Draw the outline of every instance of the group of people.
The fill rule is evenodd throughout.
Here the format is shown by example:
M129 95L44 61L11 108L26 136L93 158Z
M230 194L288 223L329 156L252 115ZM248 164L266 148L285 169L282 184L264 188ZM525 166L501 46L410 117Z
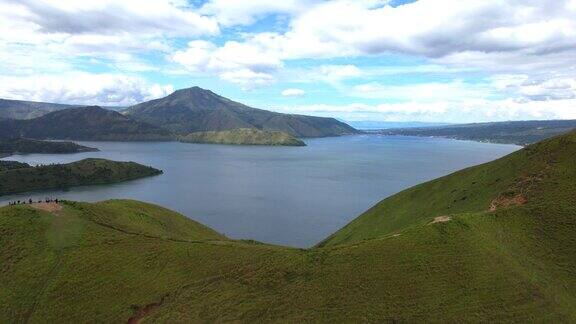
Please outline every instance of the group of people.
M30 199L29 197L28 201L24 200L19 200L11 202L9 202L9 205L31 204L36 203L31 197ZM38 199L37 203L54 203L58 204L59 202L59 200L57 199L47 198L46 197L44 201Z

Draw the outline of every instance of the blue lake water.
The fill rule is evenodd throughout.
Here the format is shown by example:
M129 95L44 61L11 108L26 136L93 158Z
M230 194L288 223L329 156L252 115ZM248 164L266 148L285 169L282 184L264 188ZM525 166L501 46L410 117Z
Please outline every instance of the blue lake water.
M95 157L123 161L133 161L164 170L164 175L112 185L77 187L67 191L47 191L0 197L0 206L14 199L41 198L48 196L70 200L95 201L116 198L130 198L155 203L180 212L232 238L253 239L265 242L300 247L309 247L340 228L385 197L417 184L466 167L493 160L520 148L516 146L432 138L370 135L352 136L306 140L308 147L271 147L186 144L173 142L161 143L79 142L84 145L98 147L102 151L67 155L20 155L7 158L32 164L65 163L89 157Z

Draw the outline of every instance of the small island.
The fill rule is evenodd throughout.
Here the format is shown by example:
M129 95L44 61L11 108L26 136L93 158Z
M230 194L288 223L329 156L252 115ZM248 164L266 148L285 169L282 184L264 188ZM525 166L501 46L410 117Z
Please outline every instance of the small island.
M191 143L220 144L237 145L254 145L277 146L307 146L304 142L285 132L244 128L235 130L217 131L195 132L178 138L180 142Z
M36 190L57 189L64 189L75 186L87 185L116 183L161 174L161 170L146 166L133 162L120 162L101 159L90 158L67 164L42 165L33 167L25 163L10 161L0 161L0 195L13 194Z
M98 149L77 144L72 142L62 141L50 141L38 140L23 138L6 138L4 139L0 139L0 158L16 154L32 154L36 153L43 154L63 154L87 152L98 151Z

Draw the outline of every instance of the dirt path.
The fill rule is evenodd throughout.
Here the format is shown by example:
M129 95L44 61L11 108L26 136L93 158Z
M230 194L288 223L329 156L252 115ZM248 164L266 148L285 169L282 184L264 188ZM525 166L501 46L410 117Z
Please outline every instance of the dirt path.
M49 202L47 203L44 202L40 203L35 203L31 204L31 207L35 209L40 210L47 211L52 213L63 210L62 209L62 207L60 204L53 202Z

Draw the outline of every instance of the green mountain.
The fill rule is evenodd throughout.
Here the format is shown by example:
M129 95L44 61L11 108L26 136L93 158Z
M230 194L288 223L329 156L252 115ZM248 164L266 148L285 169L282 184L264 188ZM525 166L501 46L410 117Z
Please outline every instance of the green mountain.
M296 137L317 137L334 136L358 133L355 129L346 124L331 118L326 118L278 113L249 107L240 103L227 99L212 92L198 87L178 90L167 97L146 102L131 107L124 111L127 115L148 123L165 128L175 133L184 134L195 132L228 130L242 128L251 128L263 130L272 130L285 132Z
M84 107L84 105L76 105L29 101L16 100L4 99L0 99L0 119L33 119L47 114L54 111L72 108ZM118 111L126 108L125 107L113 106L107 106L106 109Z
M412 188L386 199L314 248L296 249L228 239L201 225L160 207L132 201L110 201L93 204L71 202L51 208L27 205L0 208L0 322L148 322L152 323L223 322L576 322L576 133L572 132L525 148L499 160L467 169Z
M52 112L40 117L28 120L0 120L0 138L8 138L21 137L39 139L90 140L103 141L126 141L171 140L172 136L169 132L158 127L134 120L117 112L95 106L90 107L72 108Z
M247 129L237 129L226 131L219 131L199 132L191 133L187 135L179 137L179 141L189 143L227 144L236 145L256 145L279 146L307 146L304 142L286 133L277 131L263 131L249 128Z
M63 164L45 165L33 167L26 164L16 164L12 161L1 161L6 163L3 167L0 162L0 195L5 195L36 190L55 189L66 189L74 186L87 185L116 183L160 174L162 171L132 162L119 162L102 159L98 159L90 158L67 164Z
M39 117L51 112L64 109L80 107L76 105L70 105L40 102L24 101L18 100L0 99L0 119L31 119Z
M536 120L534 121L519 121L503 122L481 123L430 127L408 128L383 130L379 133L389 135L424 136L444 137L457 139L510 144L525 145L535 143L548 138L561 134L566 133L576 128L576 120Z
M72 142L59 142L36 140L21 138L14 138L4 139L0 138L0 155L8 156L14 154L33 154L31 153L50 154L79 153L82 152L98 151L98 149L80 145Z

